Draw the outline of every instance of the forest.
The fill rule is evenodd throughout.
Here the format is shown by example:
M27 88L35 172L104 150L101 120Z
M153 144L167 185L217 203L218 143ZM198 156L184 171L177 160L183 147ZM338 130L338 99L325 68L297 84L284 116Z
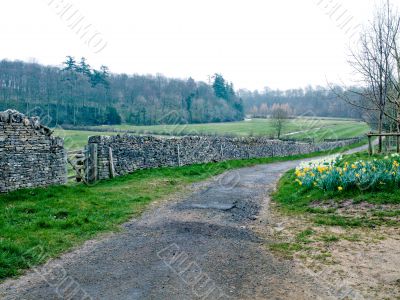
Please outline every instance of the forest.
M226 122L244 119L244 110L242 101L236 94L232 83L227 81L219 74L214 75L210 84L196 81L191 78L185 80L168 78L162 75L138 75L116 74L110 73L107 67L103 66L98 70L91 68L86 59L82 58L78 61L69 56L63 63L62 67L44 66L37 63L4 60L0 61L0 110L12 108L29 115L39 115L49 125L85 125L120 124L121 122L139 125Z
M346 89L339 86L320 87L322 86L312 87L310 86L305 88L293 89L283 91L281 90L274 90L267 88L261 92L257 91L239 90L238 94L243 100L245 105L245 109L248 114L255 117L265 117L271 115L274 104L288 104L291 110L293 115L300 116L337 117L361 119L365 120L370 117L364 112L344 100L351 99L356 103L361 100L357 92L360 88L354 87Z
M358 103L360 96L354 93L355 87L350 91L338 86L332 88L310 87L283 91L266 88L261 92L242 89L235 91L233 84L225 79L221 74L214 74L208 83L197 81L191 78L185 79L168 78L162 75L113 74L104 65L98 70L92 68L84 57L78 60L68 55L61 67L45 66L35 63L4 60L0 61L0 110L12 108L29 115L39 115L49 126L60 125L111 125L125 123L135 125L184 124L239 121L244 119L245 115L252 117L268 117L272 115L273 104L288 104L293 116L342 117L346 118L367 119L365 112L343 100L344 96Z

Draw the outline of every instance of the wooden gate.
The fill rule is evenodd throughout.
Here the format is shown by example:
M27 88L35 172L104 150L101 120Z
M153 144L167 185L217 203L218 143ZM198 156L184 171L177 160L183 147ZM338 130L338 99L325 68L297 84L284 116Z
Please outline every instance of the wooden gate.
M77 183L78 182L83 182L87 185L87 179L86 181L87 176L85 176L86 154L86 150L77 150L73 151L68 151L67 156L67 160L70 165L71 166L74 173L74 174L69 176L67 180L75 179Z

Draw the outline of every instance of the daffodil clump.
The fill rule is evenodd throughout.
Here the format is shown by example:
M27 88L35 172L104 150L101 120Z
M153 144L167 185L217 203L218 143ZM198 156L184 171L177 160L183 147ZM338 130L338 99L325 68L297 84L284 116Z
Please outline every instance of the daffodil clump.
M356 188L367 190L382 189L389 186L400 187L400 155L393 154L382 159L376 159L369 161L362 160L351 163L346 162L342 163L342 156L332 156L323 160L319 160L301 164L297 167L295 172L296 176L296 183L307 188L318 188L327 191L337 191L339 192Z

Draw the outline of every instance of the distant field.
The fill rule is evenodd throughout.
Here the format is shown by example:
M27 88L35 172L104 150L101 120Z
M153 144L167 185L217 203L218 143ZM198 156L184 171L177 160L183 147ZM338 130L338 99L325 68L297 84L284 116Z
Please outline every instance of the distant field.
M271 119L254 119L246 121L221 123L177 125L134 126L130 125L102 126L100 128L109 128L133 131L144 134L148 133L155 134L166 134L170 135L191 134L208 134L223 135L246 136L252 135L259 136L266 136L273 137L275 134ZM290 119L285 126L283 131L283 135L290 134L283 137L298 138L313 138L318 139L329 138L335 138L334 135L345 129L349 130L342 136L356 136L364 133L369 129L365 123L353 120L344 119L310 118ZM300 134L292 134L298 132Z
M54 132L54 136L58 136L63 138L66 149L71 150L76 150L83 149L85 145L87 145L89 136L102 135L115 135L118 133L108 132L101 132L89 131L67 130L57 129Z
M275 131L272 125L272 120L268 119L253 119L247 121L223 123L195 124L185 125L165 125L143 126L123 125L94 127L98 132L92 131L56 130L55 134L64 137L66 140L65 144L68 149L81 149L87 142L87 138L92 135L113 135L118 134L110 131L104 132L104 130L126 130L138 134L169 135L181 135L185 134L196 135L218 135L241 136L261 136L274 137ZM320 141L324 139L348 138L362 135L370 129L366 123L354 120L333 118L299 118L289 120L285 126L283 131L282 138L293 139L313 139L316 141Z

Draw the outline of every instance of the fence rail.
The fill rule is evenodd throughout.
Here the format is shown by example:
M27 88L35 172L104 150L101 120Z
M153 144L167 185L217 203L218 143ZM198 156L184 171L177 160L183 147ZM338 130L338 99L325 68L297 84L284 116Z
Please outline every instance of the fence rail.
M390 143L390 137L396 137L396 152L399 153L400 153L400 133L395 133L391 132L387 133L375 133L371 132L366 134L367 138L368 136L368 149L369 155L371 155L375 152L374 151L372 143L372 138L374 137L385 138L385 139L389 145ZM387 148L390 148L390 144L389 147Z

